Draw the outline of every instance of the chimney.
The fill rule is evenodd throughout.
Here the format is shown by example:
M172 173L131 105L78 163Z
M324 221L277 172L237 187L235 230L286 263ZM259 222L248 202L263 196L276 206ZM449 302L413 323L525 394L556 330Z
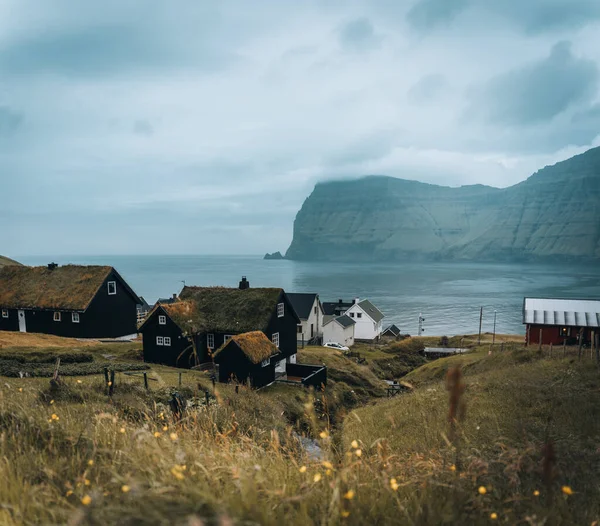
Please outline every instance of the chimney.
M354 304L358 304L360 302L360 298L356 297L353 302Z
M246 276L242 276L242 278L240 282L239 283L239 289L242 290L248 289L250 287L250 283L247 281Z
M177 293L173 293L172 298L173 296L173 300L176 300L177 298Z
M48 270L52 271L58 267L58 264L57 264L53 262L47 265Z
M339 305L341 305L343 302L343 300L341 299L338 300Z

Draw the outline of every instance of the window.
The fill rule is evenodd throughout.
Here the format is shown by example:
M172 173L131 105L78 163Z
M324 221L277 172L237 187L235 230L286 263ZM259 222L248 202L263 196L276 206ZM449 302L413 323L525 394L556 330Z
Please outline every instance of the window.
M357 318L362 318L362 313L357 313Z
M56 322L60 322L61 320L61 313L59 312L54 312L53 320Z
M214 334L207 334L207 347L210 349L214 349Z
M2 318L8 318L9 316L9 311L3 309L2 312Z
M314 308L314 313L316 316L317 312L318 307L316 305Z
M162 325L166 325L166 316L164 315L159 315L158 320L159 318L159 324Z
M353 318L354 318L354 313L350 313L350 317Z
M164 337L164 346L171 346L171 338L169 337Z
M228 340L232 338L232 335L225 335L224 338L224 343L227 343Z
M163 346L164 344L164 338L161 336L157 336L156 341L157 346Z
M302 325L298 325L297 328L297 333L300 334L303 332L302 329Z
M79 313L75 312L73 312L72 315L72 323L79 323L80 321L80 317Z
M270 358L267 359L262 361L261 364L262 367L266 367L270 365Z
M279 303L277 306L277 316L279 317L283 317L284 315L284 303Z
M116 295L117 292L116 287L116 283L115 281L111 281L107 283L108 289L108 295Z
M279 348L279 333L274 333L272 336L272 341L274 345L278 348Z

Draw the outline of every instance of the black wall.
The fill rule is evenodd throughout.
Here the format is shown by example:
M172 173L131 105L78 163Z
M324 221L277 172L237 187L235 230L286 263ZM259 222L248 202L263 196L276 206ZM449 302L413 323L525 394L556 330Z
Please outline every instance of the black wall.
M266 336L271 340L273 334L278 332L280 342L279 349L283 356L287 358L297 352L297 326L299 322L295 314L292 306L284 292L280 297L279 301L285 304L283 317L278 318L276 308L265 332Z
M259 388L274 382L275 378L275 360L271 358L269 365L264 367L260 364L253 364L245 355L233 341L220 353L215 361L219 364L219 381L225 383L231 381L241 383L246 383L249 379L253 388Z
M176 325L163 309L158 307L144 325L143 330L143 356L145 362L161 364L176 367L188 368L196 364L193 360L190 340L183 336L181 329ZM156 336L171 337L171 346L160 346L156 344ZM159 325L159 315L166 315L166 325Z
M59 336L79 338L114 338L137 333L137 316L136 309L137 299L131 294L118 275L113 272L104 282L93 299L86 311L79 313L79 323L72 323L72 311L61 311L61 321L54 321L54 310L24 309L26 324L26 332L51 334ZM18 316L18 311L10 308L8 320L0 317L0 330L19 331ZM115 281L117 294L113 295L108 295L108 281Z

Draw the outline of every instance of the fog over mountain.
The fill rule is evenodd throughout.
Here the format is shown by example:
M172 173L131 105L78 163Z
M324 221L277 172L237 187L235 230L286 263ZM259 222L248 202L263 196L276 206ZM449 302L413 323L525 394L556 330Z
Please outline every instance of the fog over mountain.
M600 147L558 164L542 169L520 184L504 189L480 185L451 188L379 176L373 176L353 181L318 184L296 217L293 241L286 255L288 259L347 261L436 260L515 261L569 261L600 262Z
M0 10L0 253L16 257L29 254L172 254L176 253L257 254L285 248L291 242L293 218L316 183L379 174L447 186L482 184L504 188L520 182L537 169L600 145L600 2L593 0L396 0L338 0L297 2L225 0L218 2L138 0L51 1L4 0Z

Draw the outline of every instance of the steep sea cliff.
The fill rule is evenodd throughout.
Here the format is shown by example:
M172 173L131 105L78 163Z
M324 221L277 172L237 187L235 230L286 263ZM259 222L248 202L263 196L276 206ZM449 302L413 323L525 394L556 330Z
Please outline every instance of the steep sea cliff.
M525 181L509 188L499 189L481 185L453 188L382 176L369 176L362 179L319 183L304 203L295 220L293 240L285 256L293 260L351 261L455 260L500 261L600 261L600 147L538 171Z

